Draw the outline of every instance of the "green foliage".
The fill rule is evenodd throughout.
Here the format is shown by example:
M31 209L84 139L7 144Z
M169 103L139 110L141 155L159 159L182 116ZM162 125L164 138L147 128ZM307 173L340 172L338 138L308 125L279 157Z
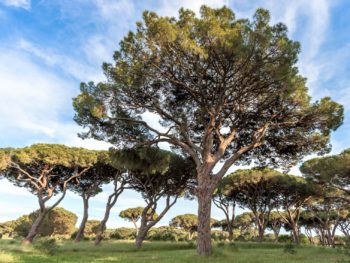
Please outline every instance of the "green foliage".
M34 244L35 249L42 253L52 256L54 255L58 247L57 243L55 238L41 238Z
M186 214L182 215L179 215L175 217L170 221L169 225L174 227L178 227L182 228L187 231L192 233L193 232L197 231L198 223L198 219L197 215L191 214Z
M291 236L286 234L281 234L283 235L279 235L278 240L278 242L283 243L291 243L293 241Z
M75 230L75 225L77 221L77 216L73 213L65 209L60 207L56 207L48 213L42 224L39 228L39 236L51 236L66 235L70 236ZM15 225L14 230L17 235L24 237L27 235L34 221L37 217L38 211L35 211L28 215L24 215L15 220Z
M350 171L350 148L337 155L334 155L321 158L315 158L304 162L300 169L303 175L309 180L318 183L322 185L326 185L334 188L338 190L341 189L344 193L346 198L350 201L349 193L348 189L350 185L350 179L349 175Z
M247 19L236 19L234 12L226 7L214 9L202 5L199 18L190 10L180 9L178 18L162 17L153 12L144 12L142 22L137 23L135 31L128 33L120 43L120 47L114 54L114 64L103 64L108 83L82 83L81 94L74 99L75 117L76 122L88 130L80 136L107 141L117 146L167 142L181 148L188 153L199 158L205 147L209 147L209 153L220 154L219 160L228 158L250 144L249 153L240 157L239 163L248 163L253 159L263 165L268 163L284 165L294 163L312 152L324 153L330 150L329 137L331 131L337 129L343 120L343 107L329 98L324 98L313 103L307 92L306 81L299 73L296 65L300 47L299 43L288 39L286 26L280 23L271 26L269 11L259 8L251 21ZM145 122L142 115L146 111L156 114L167 133L155 129ZM229 133L235 133L234 140L229 141L229 147L224 147L224 154L220 153L223 148L218 147L227 134L222 132L226 127ZM266 127L268 131L260 134L262 127ZM260 141L256 143L252 141L253 136ZM260 139L254 135L259 134L263 135Z
M89 220L86 222L85 229L85 233L83 234L90 236L91 236L95 235L97 231L100 224L100 221L98 220Z
M149 232L147 236L147 239L155 241L182 241L186 240L187 234L186 232L180 229L175 228L171 227L159 227L157 228L152 228Z
M137 222L139 220L144 209L143 207L136 207L134 208L129 208L120 212L119 216L124 219L129 220L127 221Z
M127 228L123 227L121 228L117 228L110 236L111 239L124 240L132 240L136 238L136 232L134 228Z
M216 230L212 230L211 233L211 239L215 241L223 241L228 240L229 236L228 232L224 231Z

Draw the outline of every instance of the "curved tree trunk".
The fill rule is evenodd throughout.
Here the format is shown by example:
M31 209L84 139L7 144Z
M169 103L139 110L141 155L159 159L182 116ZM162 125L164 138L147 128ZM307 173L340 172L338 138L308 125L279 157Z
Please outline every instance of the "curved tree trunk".
M88 215L89 201L89 197L88 197L83 194L82 196L83 202L83 217L79 228L76 235L74 242L80 242L83 237L84 239L84 234L86 223L88 219Z
M151 228L146 226L141 226L139 229L135 244L136 248L141 248L143 241L146 237L149 229Z
M95 245L99 245L103 238L103 234L104 234L106 228L106 224L109 218L110 212L114 204L112 205L107 205L106 208L103 220L101 222L96 233L95 244Z
M212 190L206 185L200 186L199 184L197 193L198 203L198 230L197 249L197 253L202 256L206 256L211 254L212 250L211 237L211 228L210 224L211 214L211 204Z
M47 210L39 210L39 214L37 218L35 220L33 224L30 229L30 230L26 237L22 242L22 244L32 244L33 241L36 236L37 236L39 228L44 220L48 212Z

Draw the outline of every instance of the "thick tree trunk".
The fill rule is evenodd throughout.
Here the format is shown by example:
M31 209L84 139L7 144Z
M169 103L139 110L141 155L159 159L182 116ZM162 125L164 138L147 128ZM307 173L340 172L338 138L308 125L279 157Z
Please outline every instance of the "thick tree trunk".
M86 223L88 219L88 214L89 202L89 198L84 196L82 196L83 202L83 217L80 226L78 230L74 241L79 243L84 236L84 234Z
M263 241L263 237L264 237L265 230L264 226L259 223L258 224L258 241L261 242Z
M35 220L28 234L24 240L23 239L22 244L32 244L33 241L36 236L37 236L39 228L44 220L46 215L48 211L44 210L45 211L40 211L39 209L39 214L37 218Z
M293 240L295 244L299 244L300 243L299 234L299 228L295 225L293 225L292 228L292 234Z
M211 213L211 205L212 189L207 185L202 185L204 186L199 185L197 190L198 206L198 230L197 249L197 253L201 256L205 256L210 255L212 251L211 236L211 229L210 225Z
M142 244L144 240L145 239L149 229L149 227L145 226L141 226L139 229L138 234L136 238L135 245L137 249L141 248L142 246Z

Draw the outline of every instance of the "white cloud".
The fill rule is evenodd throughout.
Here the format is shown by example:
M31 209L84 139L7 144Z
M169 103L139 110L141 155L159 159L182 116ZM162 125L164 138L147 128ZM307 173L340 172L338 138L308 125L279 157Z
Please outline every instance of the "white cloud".
M99 65L90 66L85 63L84 60L78 60L67 56L56 50L41 47L34 44L26 40L22 39L17 42L17 48L24 51L30 55L35 57L39 59L44 63L51 67L57 67L64 72L77 79L82 80L88 77L95 80L103 80L103 75L100 69ZM95 53L102 54L101 50L104 49L100 46L100 51L96 44ZM93 43L98 44L97 42Z
M192 10L198 14L201 6L206 5L211 7L218 8L224 6L224 5L229 6L230 2L230 0L198 0L194 1L182 0L174 1L162 0L161 2L160 0L159 8L157 8L157 12L161 15L168 16L176 16L178 13L178 11L181 7Z
M12 7L22 8L28 10L29 10L31 6L31 1L29 0L0 0L0 2L8 6L14 6Z

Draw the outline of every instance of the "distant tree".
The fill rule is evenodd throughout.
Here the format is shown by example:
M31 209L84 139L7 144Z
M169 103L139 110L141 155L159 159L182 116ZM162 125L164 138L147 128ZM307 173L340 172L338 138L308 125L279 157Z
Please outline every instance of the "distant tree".
M286 26L282 24L270 25L270 13L262 8L257 10L252 21L245 19L237 19L231 9L224 7L217 9L201 6L199 18L190 10L180 9L178 18L170 17L162 17L153 12L144 12L143 22L137 23L136 32L130 32L120 43L120 47L114 54L115 64L104 64L103 68L108 81L97 85L90 83L81 85L81 94L73 101L76 112L75 121L89 130L81 136L108 141L118 146L123 143L128 144L148 145L164 142L181 149L191 156L196 164L198 183L197 192L199 224L197 250L200 255L211 254L210 223L211 199L219 181L233 164L246 164L254 160L262 164L273 163L285 167L290 163L294 163L312 152L326 152L330 149L329 134L343 122L343 108L328 97L315 102L308 97L305 78L301 77L296 66L300 45L288 38ZM158 128L143 119L143 112L151 112L159 118L162 128ZM218 165L219 169L213 170Z
M230 196L230 188L233 192L232 195L235 195L236 202L240 204L240 206L250 209L254 215L254 219L258 230L258 238L260 242L263 240L264 235L269 219L270 212L278 206L277 197L279 194L278 187L280 183L280 177L285 176L277 171L266 168L262 169L258 168L253 168L255 169L238 170L227 176L228 180L228 196Z
M105 184L110 183L118 172L115 168L111 166L108 153L107 151L101 151L99 161L96 163L87 171L81 176L72 181L69 185L69 189L75 193L79 194L82 198L83 202L83 217L78 230L75 237L75 242L80 242L84 235L85 227L88 219L89 199L94 196L102 192L102 186Z
M309 216L309 220L313 220L313 225L315 230L319 236L321 243L324 245L335 247L335 237L336 231L343 217L347 214L346 205L341 197L343 193L336 189L332 190L323 188L321 193L320 191L317 198L313 198L312 202L308 202L305 207L308 212Z
M183 228L188 234L188 240L192 240L193 234L197 231L198 225L198 218L196 215L192 214L183 214L185 215L180 215L173 218L170 223L170 226Z
M112 178L110 178L113 183L113 189L112 193L110 193L107 199L104 216L103 217L97 229L96 234L95 241L95 245L99 245L103 238L106 229L106 225L110 215L111 210L117 202L118 198L122 193L125 189L128 189L127 184L128 186L129 180L126 174L121 170L117 169L113 176L111 173Z
M230 177L229 175L221 179L215 192L214 193L212 198L214 205L224 212L225 218L226 223L221 225L229 234L229 239L231 242L234 238L233 229L235 216L235 212L237 195L239 192L239 188L234 185L230 184Z
M87 220L85 227L85 233L90 236L95 235L96 235L98 228L101 222L98 220Z
M194 172L194 166L192 161L170 152L151 147L136 149L128 149L121 151L115 151L112 155L113 163L118 167L122 167L128 171L129 185L132 189L140 193L145 200L146 204L141 214L141 222L136 241L136 247L140 248L150 228L154 226L168 211L176 202L179 197L184 195L193 184ZM156 210L161 199L165 200L165 205L162 211L156 216Z
M253 213L251 212L244 212L244 213L237 215L235 219L234 227L239 229L240 233L240 236L247 236L251 237L255 236L255 232L254 221L255 223L254 217L255 217Z
M68 235L73 234L77 220L77 216L73 213L63 208L59 207L55 207L47 213L47 215L38 229L38 235L43 236ZM15 220L15 225L14 229L17 234L24 237L27 236L31 229L32 224L33 224L38 216L38 214L41 211L39 210L33 212L28 215L24 215Z
M348 209L343 209L342 213L341 214L341 218L339 222L339 229L349 241L350 239L350 210Z
M0 223L0 233L2 236L7 235L8 237L12 237L13 236L15 232L14 233L14 229L16 225L15 220L11 220L9 221L5 221L7 222Z
M295 243L299 243L300 228L299 221L302 208L307 202L311 202L312 198L318 194L320 189L318 189L316 185L308 182L304 178L300 177L291 175L285 175L279 179L281 179L278 188L279 195L278 196L278 208L283 210L283 212L278 210L285 223L285 226L291 228L293 240Z
M267 224L267 228L271 229L273 231L275 238L275 242L278 242L278 239L280 231L284 223L285 223L281 215L281 212L273 211L271 211L269 215L268 221Z
M138 233L138 228L137 223L140 219L144 208L142 207L136 207L134 208L129 208L120 212L119 216L124 219L129 221L133 223L136 231L136 236Z
M300 169L304 177L313 182L330 187L334 188L343 192L342 198L344 198L350 204L350 149L348 149L337 155L329 156L321 158L315 158L304 162Z
M47 214L61 202L65 196L69 183L82 175L92 168L94 164L98 162L99 158L99 152L78 148L55 144L36 144L31 146L17 149L1 149L2 174L9 180L18 186L27 188L31 192L37 196L40 208L37 214L37 217L23 243L30 244L36 236L41 225ZM52 197L60 193L60 197L50 206L45 205Z

